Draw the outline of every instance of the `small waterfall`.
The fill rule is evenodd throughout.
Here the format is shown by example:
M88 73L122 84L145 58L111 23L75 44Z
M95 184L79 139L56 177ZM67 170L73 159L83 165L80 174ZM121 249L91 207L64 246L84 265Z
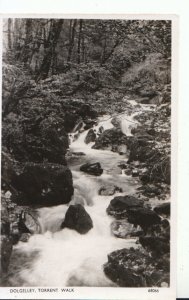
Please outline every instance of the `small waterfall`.
M121 128L123 133L127 136L132 136L131 129L132 131L132 129L137 127L139 123L134 119L135 117L138 113L139 112L135 113L130 116L126 116L124 115L121 119Z

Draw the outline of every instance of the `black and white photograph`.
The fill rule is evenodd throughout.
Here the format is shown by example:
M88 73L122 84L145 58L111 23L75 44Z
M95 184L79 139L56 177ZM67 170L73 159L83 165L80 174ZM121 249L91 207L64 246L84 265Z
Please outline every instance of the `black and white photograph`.
M172 55L172 20L166 17L156 19L116 18L49 18L12 17L3 19L2 40L2 132L1 167L1 287L10 287L14 291L16 287L40 287L45 290L57 287L90 287L133 288L170 288L170 233L172 221L171 175Z

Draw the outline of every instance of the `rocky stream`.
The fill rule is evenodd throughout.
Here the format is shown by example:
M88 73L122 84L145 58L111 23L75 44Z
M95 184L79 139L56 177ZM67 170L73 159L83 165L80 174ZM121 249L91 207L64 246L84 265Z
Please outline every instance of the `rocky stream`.
M52 189L60 188L56 193L56 205L46 205L51 199L50 189L43 188L44 195L48 194L44 201L44 205L27 211L20 209L19 220L22 231L21 237L11 245L4 247L4 265L3 286L53 286L136 287L154 286L165 287L169 286L169 254L170 226L169 222L170 214L169 175L164 172L170 172L167 166L163 169L165 181L158 168L148 168L149 151L154 151L154 157L157 153L154 146L154 140L158 141L155 129L145 130L151 115L156 114L156 105L140 104L135 101L131 100L123 113L116 115L105 115L98 117L95 124L86 130L86 123L82 122L77 123L74 129L69 135L70 143L66 158L68 166L64 166L60 170L57 166L57 178L53 177L54 181ZM11 193L7 191L4 196L4 201L8 203ZM40 178L44 181L48 181L47 174L43 171ZM61 201L60 193L64 194L65 204ZM20 187L21 178L13 185ZM9 207L9 217L15 206ZM67 176L61 177L62 171L67 172ZM74 194L70 183L73 179ZM60 191L61 180L64 181ZM56 169L56 165L48 168ZM4 225L6 221L4 216Z

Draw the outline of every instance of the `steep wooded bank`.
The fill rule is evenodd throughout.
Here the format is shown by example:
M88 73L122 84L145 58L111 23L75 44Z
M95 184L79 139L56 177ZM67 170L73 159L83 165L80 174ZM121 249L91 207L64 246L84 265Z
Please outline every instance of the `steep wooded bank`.
M34 208L70 203L74 192L72 174L67 165L66 157L69 147L69 133L83 124L83 130L92 129L87 142L95 142L93 149L107 149L124 155L129 150L129 160L120 167L127 174L138 177L143 184L136 197L143 198L163 197L169 192L170 176L170 126L171 104L171 25L170 21L77 20L43 19L10 19L5 23L4 32L3 74L2 147L2 270L6 274L13 245L20 240L27 241L29 235L40 232L40 225ZM130 251L110 254L108 263L105 267L105 273L120 286L131 285L144 286L159 281L155 278L151 282L147 272L145 284L143 277L131 279L131 283L125 282L123 277L118 280L117 274L121 271L116 269L119 264L119 260L128 256L129 264L125 262L123 267L126 278L130 273ZM157 218L158 222L152 222L153 228L145 228L140 243L152 251L152 256L158 257L153 248L152 235L157 235L158 249L169 240L169 224L160 223L158 217L153 216L149 218ZM135 121L139 123L132 131L132 137L123 134L118 116L124 112L128 114L136 113ZM98 117L106 114L113 116L114 129L105 130L96 138L92 128L96 123ZM152 213L139 206L134 212L129 208L127 215L135 225L141 225L139 221ZM142 104L155 104L158 108L140 113ZM165 247L163 266L168 274L168 248ZM135 99L139 106L130 104L129 99ZM146 256L146 265L152 261ZM168 282L167 273L164 282ZM109 208L108 213L114 214ZM137 257L137 250L133 255Z

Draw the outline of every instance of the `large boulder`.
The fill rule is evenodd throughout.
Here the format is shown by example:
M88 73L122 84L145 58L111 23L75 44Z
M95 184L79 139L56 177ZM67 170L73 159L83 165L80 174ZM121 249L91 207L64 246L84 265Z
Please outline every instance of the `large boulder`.
M85 143L88 144L95 141L96 137L96 135L93 129L90 129L87 134L85 138Z
M165 286L168 287L169 283L169 258L165 255L156 259L156 260L143 250L139 248L140 249L129 248L131 249L124 249L118 250L113 252L108 255L108 262L104 266L104 271L107 277L121 287L157 287L161 287Z
M124 196L118 196L113 198L115 199L112 199L107 209L107 213L117 218L123 218L127 217L127 214L129 210L133 208L138 209L143 207L144 203L142 200L138 199L135 197L128 195Z
M147 256L142 253L138 250L136 250L132 248L128 249L124 249L118 250L113 252L108 255L108 261L104 266L104 271L107 277L109 278L119 286L122 287L143 287L146 285L145 276L144 271L145 273L145 268L151 261L150 257Z
M71 201L71 198L73 194L73 185L72 176L71 172L68 167L59 165L51 164L27 164L21 173L14 176L11 183L14 188L19 192L19 195L15 197L14 201L18 204L23 205L51 206L62 204L65 204Z
M114 152L123 152L123 148L124 148L124 152L126 151L126 147L127 137L123 134L121 130L116 128L112 128L112 129L105 130L96 140L95 143L92 148L95 149L110 150Z
M80 170L91 175L99 176L103 173L103 169L101 167L100 163L98 162L94 163L91 163L93 164L87 163L85 164L80 167Z
M160 256L166 253L169 253L170 251L170 246L169 242L165 237L157 236L141 236L140 238L139 236L139 241L142 246L147 250L153 252L153 254Z
M165 215L170 216L170 202L166 202L168 203L164 203L155 207L154 210L156 213L161 215L161 214Z
M128 221L128 222L134 224L136 227L136 225L140 225L141 226L143 230L145 230L149 227L155 224L159 224L161 222L161 218L152 210L148 208L134 207L132 208L131 208L127 211Z
M88 232L93 226L93 224L92 220L90 216L86 211L84 207L80 204L76 204L78 205L70 205L66 213L65 218L61 226L61 228L65 228L73 229L80 233L80 234L84 234Z

